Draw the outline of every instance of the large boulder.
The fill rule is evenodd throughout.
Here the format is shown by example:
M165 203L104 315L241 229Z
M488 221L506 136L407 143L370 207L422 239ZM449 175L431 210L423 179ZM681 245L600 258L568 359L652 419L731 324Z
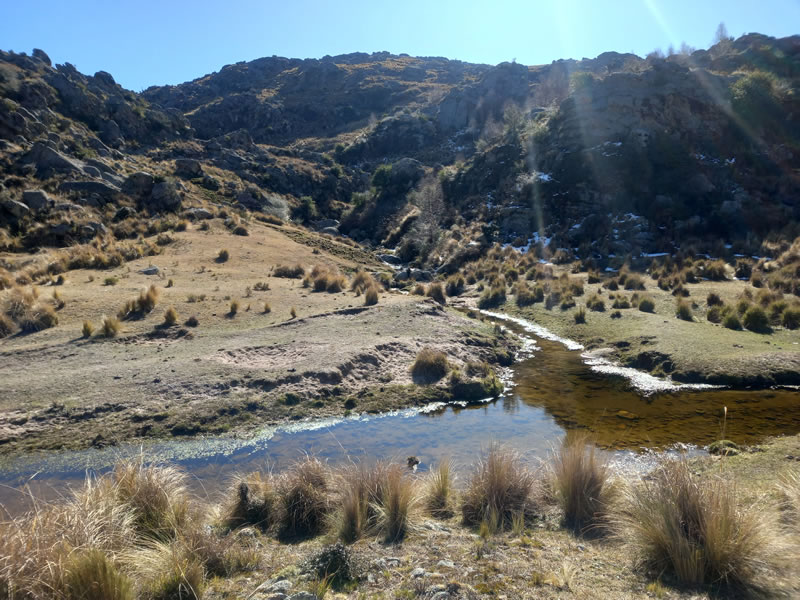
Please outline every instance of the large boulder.
M179 158L175 160L175 173L180 176L190 178L202 177L203 173L202 167L200 162L194 159L184 158Z
M153 189L154 183L154 177L150 173L139 171L127 177L121 189L126 193L133 196L140 197L149 196Z
M4 211L16 218L21 218L30 213L28 206L18 201L6 199L0 205Z
M143 204L149 209L159 212L164 211L174 211L180 208L182 199L175 185L168 181L163 181L153 185L150 196L143 200Z
M76 192L88 195L96 194L103 199L107 201L111 200L115 194L120 193L120 188L104 181L66 181L59 185L59 191L64 192Z
M36 211L44 209L50 202L50 199L48 195L45 191L37 189L23 191L23 202L32 210Z
M48 176L54 172L82 172L83 164L79 161L66 156L47 144L40 142L36 142L23 160L26 162L31 162L35 165L38 177L43 178Z

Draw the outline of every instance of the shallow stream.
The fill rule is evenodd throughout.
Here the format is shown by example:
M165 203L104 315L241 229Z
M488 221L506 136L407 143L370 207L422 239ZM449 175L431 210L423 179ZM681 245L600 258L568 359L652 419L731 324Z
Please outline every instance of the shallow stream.
M682 448L695 452L721 436L723 427L723 406L728 408L724 436L739 443L755 443L767 436L800 433L800 394L794 390L741 391L673 386L583 355L579 345L556 337L528 322L503 321L513 331L528 338L527 351L507 374L507 390L500 399L472 406L432 406L425 410L405 410L383 415L364 415L295 424L263 430L246 439L228 437L150 442L144 446L132 445L23 457L0 471L0 504L15 513L26 503L25 496L16 489L25 484L34 495L48 500L64 493L70 485L81 484L87 472L103 472L118 459L143 452L147 460L176 462L191 474L193 487L203 495L214 496L236 472L264 469L280 470L307 452L335 463L348 460L385 458L404 461L409 456L417 456L422 470L449 456L458 470L464 470L491 441L498 441L515 448L532 460L546 457L568 429L588 430L598 445L611 451L612 460L621 468L639 469L651 463L655 451Z

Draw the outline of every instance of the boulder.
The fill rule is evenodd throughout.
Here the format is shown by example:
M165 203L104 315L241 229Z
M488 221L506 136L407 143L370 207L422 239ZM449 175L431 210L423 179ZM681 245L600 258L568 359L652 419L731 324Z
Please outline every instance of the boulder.
M83 172L88 176L95 178L101 178L101 173L98 168L91 166L87 165L83 167Z
M185 216L193 220L207 220L213 218L213 214L208 210L204 208L190 208L185 212Z
M135 216L137 212L136 210L128 206L124 206L119 208L112 219L116 222Z
M95 194L106 200L112 199L114 195L120 192L120 188L104 181L65 181L59 187L59 191L64 192L77 192L88 195Z
M312 225L318 230L322 230L328 228L338 228L340 224L338 220L334 219L323 219L312 222Z
M26 162L32 162L36 167L38 177L43 178L54 172L81 172L83 166L81 162L75 159L70 158L59 152L51 146L41 142L36 142L23 160Z
M336 227L327 227L320 230L320 234L321 233L327 234L335 236L340 236L342 235Z
M215 191L219 189L220 185L218 181L213 177L209 175L204 175L202 181L200 185L205 188L209 190Z
M154 184L154 179L152 175L146 172L138 171L127 177L122 187L122 190L129 195L141 197L142 196L149 196L152 191Z
M23 202L32 210L36 211L44 209L50 202L50 199L48 195L45 191L37 189L23 191Z
M190 178L202 177L203 173L202 167L200 162L194 159L184 158L179 158L175 160L175 173L180 176Z
M16 218L20 218L30 213L29 207L21 202L13 200L7 199L2 201L2 204L0 204L4 210Z
M174 211L180 208L182 200L180 195L174 185L166 181L154 184L150 196L142 202L149 208L158 211Z

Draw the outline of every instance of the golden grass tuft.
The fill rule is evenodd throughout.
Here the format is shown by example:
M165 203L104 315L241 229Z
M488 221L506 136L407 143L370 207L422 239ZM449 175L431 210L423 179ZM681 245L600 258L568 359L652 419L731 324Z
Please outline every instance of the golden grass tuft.
M254 526L266 531L272 527L276 521L277 496L272 475L254 472L243 476L236 477L233 483L233 491L223 508L223 523L225 527L233 529L245 526Z
M69 600L135 600L132 581L119 570L112 560L102 551L94 549L71 555L64 568L63 584L63 596Z
M369 306L376 305L379 301L379 296L378 291L376 286L371 286L366 289L365 294L365 306Z
M282 537L291 539L316 535L322 532L330 510L329 487L329 473L327 467L317 459L308 457L294 465L277 479L276 485L279 515L279 533Z
M454 477L450 460L444 459L439 462L436 468L431 471L427 479L427 483L424 498L424 503L427 510L434 516L445 518L449 518L452 514L451 506L453 497Z
M665 461L655 473L628 491L628 508L616 516L622 533L642 566L657 574L668 573L684 584L724 586L735 592L759 592L771 586L770 575L773 570L773 555L782 551L781 535L769 518L770 511L766 510L763 503L743 508L739 506L735 489L731 482L717 478L702 482L692 474L686 460Z
M0 314L0 339L4 338L12 334L15 328L12 320L4 314Z
M238 299L235 299L230 302L228 315L233 318L239 311L240 307L240 303Z
M418 353L415 360L410 369L413 378L422 382L434 382L439 380L445 376L449 368L449 364L446 355L442 352L429 347L424 347Z
M596 456L594 446L587 436L579 434L567 434L563 440L560 448L553 458L551 466L551 485L563 511L565 525L581 533L602 533L607 524L611 503L614 497L614 488L610 480L610 471L606 463Z
M170 326L174 326L178 321L178 314L175 308L171 306L165 311L164 320L164 325L169 327Z
M116 337L121 329L121 322L119 318L115 317L110 317L102 316L102 329L104 337L109 338Z
M82 336L85 338L90 338L93 334L94 330L94 326L89 320L84 320L82 328Z
M201 561L191 553L184 543L174 540L170 542L160 542L156 541L145 547L137 550L129 557L129 562L134 565L137 577L142 581L140 597L146 600L198 600L202 598L205 586L205 572Z
M445 305L447 301L446 300L444 289L440 282L434 282L429 285L426 290L426 296L431 298L440 304Z
M525 466L517 453L493 443L487 452L476 464L463 494L461 507L463 522L470 526L478 526L482 523L492 523L491 529L501 528L512 523L514 516L519 514L528 515L533 509L532 495L536 481L534 473Z

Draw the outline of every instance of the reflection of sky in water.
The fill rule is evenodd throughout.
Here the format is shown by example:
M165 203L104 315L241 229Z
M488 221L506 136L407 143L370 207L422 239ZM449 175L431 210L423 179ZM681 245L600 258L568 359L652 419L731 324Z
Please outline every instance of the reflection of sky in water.
M726 437L741 442L753 442L767 435L800 432L800 403L797 391L771 390L756 392L721 390L679 390L644 396L631 388L626 379L596 372L582 362L580 353L552 340L536 339L539 347L528 345L529 358L519 361L513 371L513 387L498 401L466 408L450 406L424 415L410 409L387 415L332 419L263 430L250 439L218 438L151 442L144 446L126 445L120 447L26 457L0 468L0 502L13 507L20 495L9 488L30 481L33 493L51 498L63 490L65 484L81 482L87 469L102 471L121 458L143 452L147 459L175 462L190 471L194 488L213 494L224 486L234 472L261 469L281 470L307 452L331 461L386 459L401 461L412 455L419 458L422 471L447 456L462 474L488 444L495 440L518 450L528 459L546 458L567 427L587 430L602 447L621 449L611 457L620 469L640 469L653 463L653 455L640 451L645 447L667 448L678 442L705 445L720 436L722 407L729 408Z

